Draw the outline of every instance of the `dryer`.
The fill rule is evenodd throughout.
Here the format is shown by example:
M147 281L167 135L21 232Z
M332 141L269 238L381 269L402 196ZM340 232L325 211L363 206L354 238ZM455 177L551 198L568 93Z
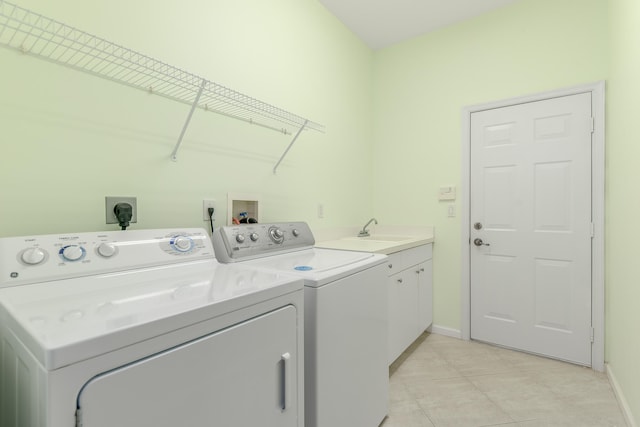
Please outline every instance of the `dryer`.
M299 278L233 265L221 265L215 261L211 241L203 229L100 232L6 238L0 240L0 424L4 427L141 427L166 427L216 425L246 427L263 426L303 427L303 282Z
M280 274L293 274L304 279L305 328L305 427L377 427L387 415L389 382L387 356L388 312L385 255L359 252L313 248L315 241L309 226L303 222L252 224L223 227L216 230L212 238L217 259L222 263L236 264Z

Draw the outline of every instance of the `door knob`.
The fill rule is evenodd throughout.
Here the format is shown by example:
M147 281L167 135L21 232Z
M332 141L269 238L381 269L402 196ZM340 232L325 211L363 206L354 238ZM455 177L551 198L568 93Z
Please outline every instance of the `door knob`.
M490 244L488 243L484 243L482 239L478 238L477 238L472 242L477 246L490 246Z

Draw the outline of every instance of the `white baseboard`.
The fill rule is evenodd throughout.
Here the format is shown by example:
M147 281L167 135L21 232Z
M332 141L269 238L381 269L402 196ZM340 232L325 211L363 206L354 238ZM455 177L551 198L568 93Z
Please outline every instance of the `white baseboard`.
M621 389L612 369L609 364L605 364L605 368L607 376L613 389L615 395L621 407L624 416L627 423L629 427L638 427L638 425L635 421L627 401Z
M462 339L462 335L460 330L455 329L446 327L439 326L435 324L431 326L430 331L432 333L451 337L455 338Z

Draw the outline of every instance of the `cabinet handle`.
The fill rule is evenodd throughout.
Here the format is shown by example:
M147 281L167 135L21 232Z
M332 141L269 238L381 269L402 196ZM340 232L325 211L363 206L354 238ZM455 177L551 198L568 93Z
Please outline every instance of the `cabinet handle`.
M391 264L388 264L388 268L391 268L389 269L393 268L393 264L389 263Z
M416 274L420 274L421 270L416 270Z
M423 272L426 270L423 268L421 268L420 271Z
M287 382L290 377L290 371L289 373L291 363L290 362L291 355L287 352L282 355L280 360L281 366L281 397L280 395L281 403L281 411L284 412L287 410L290 405L290 394L287 387Z
M403 279L402 278L398 278L400 279L397 279L398 284L399 283L403 283Z

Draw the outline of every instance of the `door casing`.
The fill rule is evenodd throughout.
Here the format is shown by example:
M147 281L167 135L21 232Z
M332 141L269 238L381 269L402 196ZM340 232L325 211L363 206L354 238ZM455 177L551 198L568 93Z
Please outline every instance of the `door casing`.
M476 112L582 93L592 93L592 111L594 119L594 131L592 135L592 217L594 225L594 236L592 240L592 318L593 337L592 354L592 369L600 372L604 371L605 322L604 256L605 188L605 81L598 82L482 104L464 107L462 111L461 172L461 272L461 338L470 341L471 324L470 307L470 172L471 113Z

